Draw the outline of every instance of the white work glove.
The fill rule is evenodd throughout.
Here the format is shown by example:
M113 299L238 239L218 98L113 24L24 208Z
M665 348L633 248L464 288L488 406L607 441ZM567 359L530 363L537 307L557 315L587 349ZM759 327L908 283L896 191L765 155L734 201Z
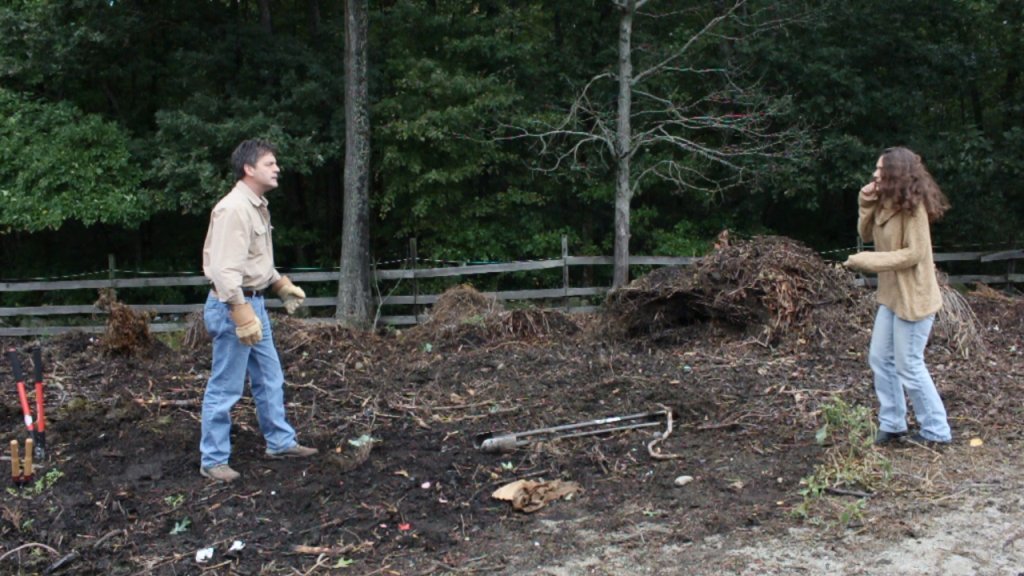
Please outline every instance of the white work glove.
M247 302L239 305L232 305L230 311L231 317L236 326L236 334L241 342L248 346L252 346L262 340L262 324L260 320L256 315L251 304Z
M276 294L281 299L287 314L292 315L301 306L305 298L305 294L302 289L294 285L287 276L282 276L274 285L272 288Z

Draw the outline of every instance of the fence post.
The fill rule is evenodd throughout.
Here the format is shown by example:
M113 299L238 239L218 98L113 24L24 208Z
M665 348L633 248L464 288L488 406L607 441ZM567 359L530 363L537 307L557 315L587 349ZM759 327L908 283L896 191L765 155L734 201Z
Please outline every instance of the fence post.
M417 246L417 241L415 237L409 239L409 256L410 266L413 271L412 281L413 287L413 301L412 312L418 323L419 314L418 295L418 280L415 273L418 261Z
M108 279L110 282L111 299L116 299L116 261L114 253L108 253Z
M567 235L563 235L561 238L563 271L563 288L564 292L563 301L563 306L568 314L570 305L569 292L570 283L569 278L568 253L568 244Z
M1011 257L1007 262L1007 270L1005 282L1010 285L1012 285L1011 279L1015 272L1015 265L1016 259ZM1007 243L1008 248L1012 248L1013 244L1011 243Z

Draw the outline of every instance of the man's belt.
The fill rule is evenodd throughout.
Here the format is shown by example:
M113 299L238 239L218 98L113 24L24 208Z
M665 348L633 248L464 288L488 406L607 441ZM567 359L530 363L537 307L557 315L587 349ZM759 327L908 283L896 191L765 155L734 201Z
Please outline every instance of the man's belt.
M266 290L259 290L251 288L247 288L243 287L241 291L244 297L260 297L264 296ZM216 289L211 285L210 289L216 296L217 292Z

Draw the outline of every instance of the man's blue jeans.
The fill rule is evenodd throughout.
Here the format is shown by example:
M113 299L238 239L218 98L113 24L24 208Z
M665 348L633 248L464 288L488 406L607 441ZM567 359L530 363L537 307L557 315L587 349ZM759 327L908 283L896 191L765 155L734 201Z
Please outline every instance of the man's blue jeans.
M205 327L212 338L212 361L211 374L204 395L201 420L201 465L205 468L228 463L231 451L231 409L243 395L246 373L248 372L259 425L270 452L278 452L296 445L295 431L285 418L283 390L284 378L279 358L273 342L270 323L263 296L247 297L263 327L263 339L252 347L241 343L235 333L236 326L230 316L228 304L221 302L211 293L206 302L204 312Z
M934 315L915 322L911 322L900 319L888 307L881 305L877 312L870 345L869 362L874 373L874 386L880 405L879 412L880 430L887 432L902 432L907 431L905 389L913 404L915 416L920 426L920 433L925 439L935 441L950 441L952 437L945 409L924 361L924 352L934 320Z

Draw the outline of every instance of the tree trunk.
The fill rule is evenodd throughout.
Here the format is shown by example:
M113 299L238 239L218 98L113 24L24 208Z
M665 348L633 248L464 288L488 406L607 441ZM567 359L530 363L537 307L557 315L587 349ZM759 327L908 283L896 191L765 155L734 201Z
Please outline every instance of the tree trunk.
M272 34L272 24L269 0L259 0L260 18L261 27L265 33L269 35Z
M319 4L319 0L307 0L307 21L310 34L315 37L319 34L321 26L321 14Z
M632 152L631 114L632 94L632 79L631 38L633 19L636 8L636 0L627 0L623 6L619 26L618 61L618 88L616 137L615 142L616 166L615 219L613 282L613 289L622 287L629 281L630 206L632 191L630 180L630 160Z
M367 67L368 0L345 0L345 52L344 56L346 137L341 257L337 307L335 318L350 326L365 327L370 325L372 306L370 286L369 207L370 131Z

